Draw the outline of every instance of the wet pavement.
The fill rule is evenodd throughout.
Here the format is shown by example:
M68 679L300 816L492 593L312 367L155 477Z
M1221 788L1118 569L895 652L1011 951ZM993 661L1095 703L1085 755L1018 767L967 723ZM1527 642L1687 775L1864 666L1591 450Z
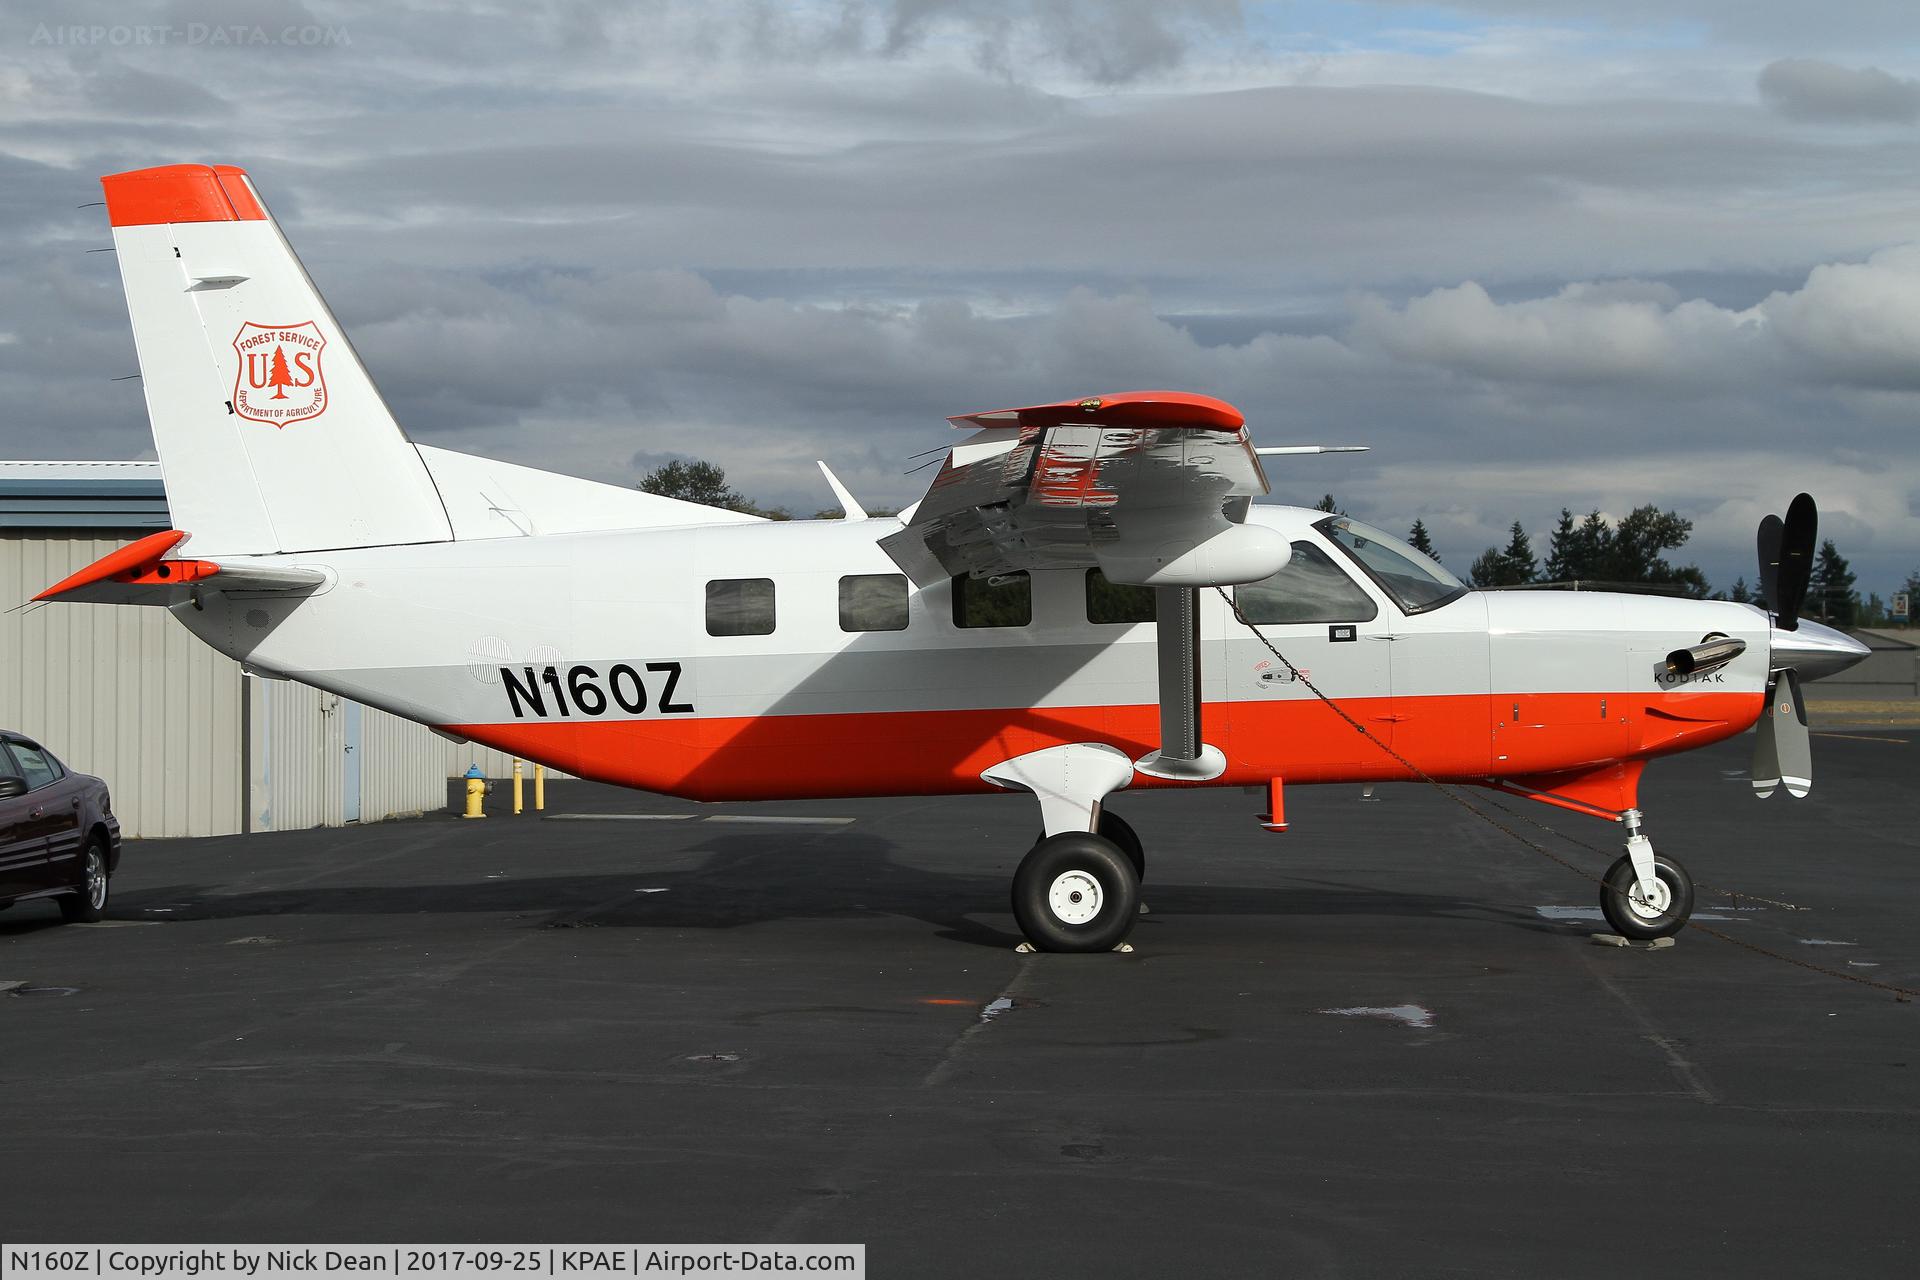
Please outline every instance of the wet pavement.
M858 1241L875 1276L1911 1275L1920 1152L1920 1006L1691 931L1661 952L1598 947L1592 886L1420 787L1295 789L1285 836L1257 828L1263 797L1221 790L1116 797L1149 851L1148 904L1129 955L1017 955L1007 883L1037 824L1031 803L1012 796L702 807L582 784L554 784L548 814L682 815L644 820L427 819L344 830L129 844L106 925L64 928L44 903L0 914L0 1077L8 1102L0 1203L10 1241ZM1814 796L1753 800L1742 741L1652 766L1642 795L1650 837L1702 881L1806 908L1701 890L1697 908L1730 937L1844 973L1920 988L1920 734L1875 728L1817 735ZM1500 801L1592 845L1611 848L1612 828L1541 806ZM1612 855L1554 845L1596 874Z

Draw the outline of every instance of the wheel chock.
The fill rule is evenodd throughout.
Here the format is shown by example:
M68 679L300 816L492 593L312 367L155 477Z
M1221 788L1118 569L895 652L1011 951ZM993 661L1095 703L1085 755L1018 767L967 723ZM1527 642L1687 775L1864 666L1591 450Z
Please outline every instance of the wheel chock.
M1670 948L1675 945L1675 939L1671 937L1663 937L1644 941L1628 939L1614 934L1595 933L1590 935L1590 941L1596 945L1645 950L1654 950Z
M1018 954L1035 954L1039 951L1029 942L1022 941L1013 950ZM1115 954L1132 954L1135 950L1131 943L1123 942L1111 949Z

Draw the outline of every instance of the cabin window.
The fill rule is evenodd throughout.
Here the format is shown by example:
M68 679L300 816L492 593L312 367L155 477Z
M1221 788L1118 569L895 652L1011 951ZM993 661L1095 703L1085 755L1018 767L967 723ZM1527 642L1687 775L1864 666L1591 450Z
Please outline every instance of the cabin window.
M909 616L907 578L899 574L845 575L839 579L839 625L844 632L897 631L907 629Z
M956 627L965 628L1015 627L1030 625L1032 618L1031 582L1025 570L992 578L959 577L953 580L953 616Z
M1376 602L1323 551L1307 541L1294 541L1288 564L1266 580L1234 587L1235 602L1248 621L1258 624L1364 622L1377 617Z
M710 636L766 635L775 630L775 596L773 580L767 578L708 581L706 589L706 629Z
M1086 571L1085 582L1087 621L1097 624L1131 624L1153 622L1156 617L1154 589L1150 587L1134 585L1120 585L1111 583L1099 568Z

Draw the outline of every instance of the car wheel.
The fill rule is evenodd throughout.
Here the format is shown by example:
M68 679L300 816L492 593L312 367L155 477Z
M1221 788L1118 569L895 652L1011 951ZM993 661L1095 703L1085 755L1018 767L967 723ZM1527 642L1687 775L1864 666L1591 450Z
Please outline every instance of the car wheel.
M107 850L104 844L96 838L88 842L83 856L81 880L75 892L61 897L59 903L63 917L67 923L95 923L103 918L110 891Z

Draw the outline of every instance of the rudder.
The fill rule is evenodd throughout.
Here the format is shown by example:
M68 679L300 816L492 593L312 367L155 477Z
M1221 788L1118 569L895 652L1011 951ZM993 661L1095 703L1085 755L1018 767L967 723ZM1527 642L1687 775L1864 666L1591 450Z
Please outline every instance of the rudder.
M289 552L450 540L449 520L429 470L400 429L348 340L242 170L229 166L173 165L102 178L154 435L175 527L190 532L195 555Z

